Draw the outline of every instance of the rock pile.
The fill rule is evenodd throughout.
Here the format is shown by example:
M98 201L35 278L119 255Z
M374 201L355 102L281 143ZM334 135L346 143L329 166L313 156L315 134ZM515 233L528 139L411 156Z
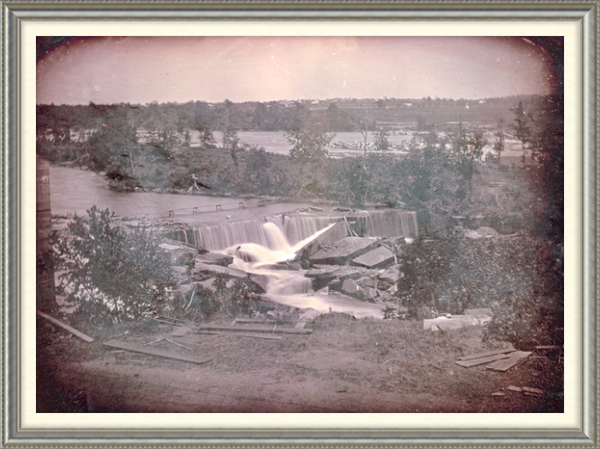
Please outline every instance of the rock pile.
M405 237L393 238L357 237L351 234L348 226L343 220L310 241L302 248L298 250L293 260L274 265L269 269L302 272L309 281L316 295L329 295L344 296L371 303L381 304L393 300L397 282L402 276L401 264L397 257L402 254L402 246L407 245ZM174 268L180 282L180 289L187 294L193 284L197 283L206 288L212 288L214 278L220 275L235 279L244 279L253 284L257 291L266 293L269 281L267 276L260 274L252 274L230 267L233 258L218 252L202 252L178 242L170 241L161 246L171 252Z

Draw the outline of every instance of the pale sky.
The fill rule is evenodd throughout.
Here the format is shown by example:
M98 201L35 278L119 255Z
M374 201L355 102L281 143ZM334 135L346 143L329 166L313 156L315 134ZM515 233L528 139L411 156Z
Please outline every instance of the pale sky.
M535 39L492 37L101 37L72 39L47 54L37 62L37 104L87 104L91 101L97 104L201 101L218 102L228 99L234 102L309 99L347 98L417 98L428 97L476 99L521 94L549 94L552 88L549 53L535 43Z

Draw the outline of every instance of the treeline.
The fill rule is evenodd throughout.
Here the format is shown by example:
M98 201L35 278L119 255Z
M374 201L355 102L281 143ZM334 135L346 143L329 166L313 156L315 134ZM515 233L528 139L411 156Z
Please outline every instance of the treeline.
M81 138L71 139L71 125L48 127L42 122L50 116L58 123L72 123L72 118L51 114L38 117L38 150L55 163L69 162L106 174L114 187L166 191L192 191L218 194L316 198L340 202L352 206L379 204L449 212L454 214L475 213L477 208L497 203L496 198L479 198L483 193L477 180L487 168L482 163L484 147L492 145L499 152L503 151L505 133L516 136L536 164L528 174L533 185L544 195L551 194L554 208L561 207L563 147L562 96L533 97L510 105L506 115L511 119L496 126L495 136L478 126L460 123L442 128L429 126L406 145L407 154L401 158L387 153L390 128L385 124L358 123L357 131L375 136L375 144L360 158L334 159L328 157L327 147L335 135L328 120L322 120L321 112L304 103L297 103L288 109L290 128L286 133L292 148L289 156L272 154L239 141L235 105L226 103L218 125L220 136L217 142L212 126L198 120L194 129L199 143L191 146L189 132L167 127L168 117L156 122L153 128L140 132L131 116L136 109L126 105L69 107L86 109L96 121L96 128L83 130ZM554 218L555 225L561 226L562 215L556 216L554 211L545 211L545 216ZM42 107L64 111L62 107Z
M317 102L306 100L292 102L284 101L234 103L227 100L220 103L210 103L199 101L180 103L119 104L105 105L90 103L86 105L37 105L36 115L39 137L52 135L54 139L70 139L72 135L83 138L101 127L107 117L117 115L131 127L136 129L157 131L172 130L182 133L186 130L203 130L220 131L230 128L240 131L288 131L295 127L296 108L300 106L310 109L318 119L327 123L329 130L335 132L354 131L363 127L365 123L373 125L379 122L398 126L407 125L424 129L429 126L445 127L449 123L465 122L494 125L500 120L511 120L509 109L519 102L535 108L543 100L543 96L513 96L480 100L460 100L432 98L414 99L336 99Z

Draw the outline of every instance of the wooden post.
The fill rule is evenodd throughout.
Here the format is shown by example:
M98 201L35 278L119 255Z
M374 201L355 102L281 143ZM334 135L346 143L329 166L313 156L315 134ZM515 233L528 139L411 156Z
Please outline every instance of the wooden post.
M36 283L36 306L38 310L46 311L50 311L56 306L55 295L54 269L52 257L52 250L49 239L52 230L51 219L50 185L49 172L49 162L42 157L36 154Z

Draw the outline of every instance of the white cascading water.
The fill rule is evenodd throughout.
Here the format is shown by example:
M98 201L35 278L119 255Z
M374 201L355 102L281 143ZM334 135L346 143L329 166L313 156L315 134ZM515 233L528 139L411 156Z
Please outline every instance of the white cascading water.
M267 280L266 296L276 302L300 308L312 308L320 312L334 311L347 313L359 318L371 317L382 318L383 314L380 308L374 304L359 301L352 298L330 295L315 295L312 289L312 282L304 276L304 271L273 270L268 267L274 264L291 260L302 247L332 226L331 224L293 245L288 242L281 228L272 222L263 223L263 229L267 246L255 243L244 243L231 246L222 252L234 257L234 262L229 266L250 273L264 276Z
M268 229L263 226L265 222L274 224L284 234L280 237L285 239L287 246L295 245L331 225L343 219L341 215L322 216L295 214L281 214L258 219L199 226L192 229L190 239L186 232L179 232L177 238L197 247L212 251L220 251L237 244L254 243L272 249L280 249L282 244ZM397 236L416 237L418 233L417 216L416 212L391 210L381 210L375 211L363 212L366 222L365 236L372 237L393 237Z

